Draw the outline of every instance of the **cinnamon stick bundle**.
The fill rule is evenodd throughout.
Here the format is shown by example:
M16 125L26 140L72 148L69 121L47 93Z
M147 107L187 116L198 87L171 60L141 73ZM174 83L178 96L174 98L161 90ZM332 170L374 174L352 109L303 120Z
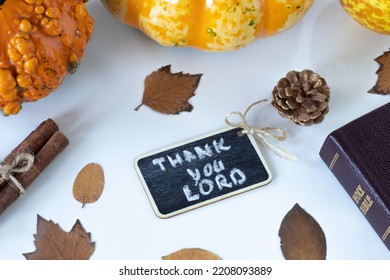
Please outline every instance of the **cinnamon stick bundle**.
M17 173L13 174L14 177L23 188L23 189L27 189L30 185L53 160L68 146L69 142L65 135L59 131L58 125L51 119L48 119L43 122L20 143L4 160L1 164L2 166L11 165L18 156L23 153L31 154L34 158L33 166L27 171L23 173ZM21 192L11 180L4 181L0 185L0 214L4 212L21 194Z

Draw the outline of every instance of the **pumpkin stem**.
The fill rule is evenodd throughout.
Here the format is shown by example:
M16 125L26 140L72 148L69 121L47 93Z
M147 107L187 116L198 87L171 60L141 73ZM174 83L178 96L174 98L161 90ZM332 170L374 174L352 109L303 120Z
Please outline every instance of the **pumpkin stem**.
M73 62L69 62L67 66L67 70L69 74L73 74L76 73L77 70L80 64L78 61L71 61Z

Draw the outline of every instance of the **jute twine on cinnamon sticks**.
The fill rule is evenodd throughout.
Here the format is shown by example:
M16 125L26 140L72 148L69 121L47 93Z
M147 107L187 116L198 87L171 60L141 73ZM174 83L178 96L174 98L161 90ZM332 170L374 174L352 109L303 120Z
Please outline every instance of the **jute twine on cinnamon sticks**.
M30 185L53 160L68 146L69 142L65 135L59 131L58 125L50 118L43 122L20 143L4 160L0 165L1 169L0 192L0 214L4 212Z

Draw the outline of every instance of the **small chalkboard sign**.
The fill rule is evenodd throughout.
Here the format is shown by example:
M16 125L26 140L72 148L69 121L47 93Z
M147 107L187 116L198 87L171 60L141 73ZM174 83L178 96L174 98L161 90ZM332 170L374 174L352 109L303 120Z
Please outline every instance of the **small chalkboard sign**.
M271 181L272 176L257 144L252 135L240 133L241 128L227 128L216 132L139 156L135 161L136 170L156 215L161 218L167 218L217 201L264 185Z

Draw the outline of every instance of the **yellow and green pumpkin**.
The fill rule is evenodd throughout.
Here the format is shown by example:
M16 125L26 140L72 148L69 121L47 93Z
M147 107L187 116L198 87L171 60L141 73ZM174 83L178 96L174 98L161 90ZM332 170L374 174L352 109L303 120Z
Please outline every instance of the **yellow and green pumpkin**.
M166 46L187 46L209 51L230 51L246 46L260 37L264 37L279 33L289 28L298 22L312 5L314 0L102 0L107 9L122 22L140 30L159 43Z
M373 31L384 34L390 35L390 0L339 0L339 1L346 12L357 22L363 26Z

